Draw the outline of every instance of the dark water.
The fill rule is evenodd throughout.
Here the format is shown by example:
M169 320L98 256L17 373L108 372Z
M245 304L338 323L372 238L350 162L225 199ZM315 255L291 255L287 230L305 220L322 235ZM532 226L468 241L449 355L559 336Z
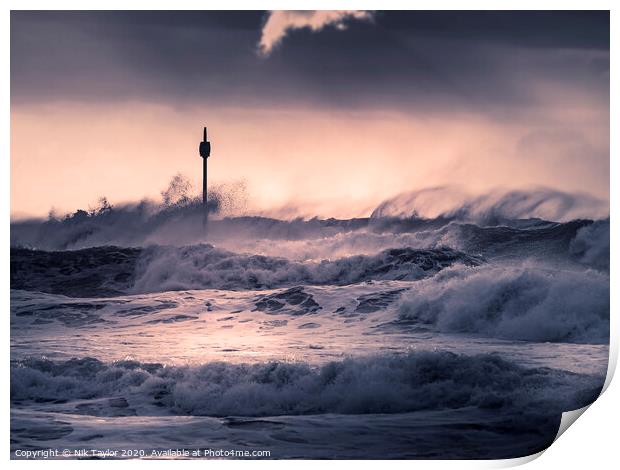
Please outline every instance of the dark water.
M15 223L12 227L11 270L11 450L54 448L139 448L149 457L153 450L210 448L269 449L273 458L506 458L527 455L546 448L554 439L562 412L586 406L596 398L605 379L609 336L609 220L550 222L541 219L445 217L430 219L375 216L369 219L288 221L260 218L231 218L210 221L208 238L196 235L197 215L189 211L146 218L138 230L133 212L60 221Z

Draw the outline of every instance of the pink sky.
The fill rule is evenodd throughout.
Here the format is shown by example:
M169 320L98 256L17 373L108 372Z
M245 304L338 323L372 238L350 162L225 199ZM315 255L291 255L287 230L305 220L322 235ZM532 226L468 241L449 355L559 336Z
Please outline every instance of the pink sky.
M103 195L113 203L136 201L144 197L157 198L173 175L180 172L192 180L196 189L200 188L201 164L197 149L203 123L208 125L213 148L209 164L209 183L245 181L249 193L249 212L272 210L292 204L301 215L315 213L325 216L347 217L368 215L379 202L400 192L438 185L458 185L476 193L495 188L521 188L541 185L572 192L586 192L607 200L609 196L609 129L597 106L574 99L574 104L509 120L493 120L476 115L439 113L419 115L371 110L353 112L304 109L177 108L136 102L119 105L79 105L68 103L13 106L11 120L11 207L13 216L33 215L44 216L53 208L61 213L87 207Z

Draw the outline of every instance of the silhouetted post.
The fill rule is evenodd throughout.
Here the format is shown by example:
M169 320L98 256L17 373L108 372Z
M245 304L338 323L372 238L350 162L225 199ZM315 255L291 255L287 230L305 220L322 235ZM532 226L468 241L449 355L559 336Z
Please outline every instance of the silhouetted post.
M210 156L211 146L210 142L207 139L207 129L208 128L204 127L203 134L203 140L200 144L199 149L199 153L203 160L203 226L206 226L208 216L207 199L207 158Z

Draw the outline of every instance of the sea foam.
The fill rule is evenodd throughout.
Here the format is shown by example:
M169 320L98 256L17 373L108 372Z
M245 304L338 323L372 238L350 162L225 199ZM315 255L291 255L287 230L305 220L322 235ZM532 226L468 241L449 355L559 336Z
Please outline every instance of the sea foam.
M275 362L252 364L209 363L197 366L167 366L126 361L108 364L89 358L57 362L44 359L29 359L11 365L11 400L16 401L32 400L47 402L122 396L130 406L140 406L140 414L161 414L162 410L187 415L222 416L263 416L338 413L347 414L391 413L448 408L477 407L485 409L516 408L523 412L557 413L582 406L594 400L600 391L601 379L544 368L526 368L493 354L468 356L446 352L413 352L406 355L390 355L350 358L316 367L302 362Z
M608 275L594 270L553 270L531 263L519 264L489 264L475 269L459 266L445 270L434 277L417 282L415 288L405 295L399 308L399 318L403 321L419 323L443 332L465 332L500 338L535 341L562 341L604 343L609 342L610 287Z

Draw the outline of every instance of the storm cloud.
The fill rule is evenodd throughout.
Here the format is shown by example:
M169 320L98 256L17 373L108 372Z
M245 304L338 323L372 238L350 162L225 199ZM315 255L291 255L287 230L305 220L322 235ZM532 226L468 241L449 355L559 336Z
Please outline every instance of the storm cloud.
M13 102L73 100L82 101L139 100L163 102L255 106L295 104L343 108L367 107L410 109L464 108L487 111L510 105L531 105L542 101L543 86L577 87L591 98L607 100L609 84L609 17L607 12L377 12L371 21L358 21L368 18L369 13L255 12L17 12L11 14L11 81ZM274 48L290 28L298 28L280 47ZM329 26L316 35L316 30L330 24L347 26L346 32ZM257 43L268 56L268 61L256 54Z

